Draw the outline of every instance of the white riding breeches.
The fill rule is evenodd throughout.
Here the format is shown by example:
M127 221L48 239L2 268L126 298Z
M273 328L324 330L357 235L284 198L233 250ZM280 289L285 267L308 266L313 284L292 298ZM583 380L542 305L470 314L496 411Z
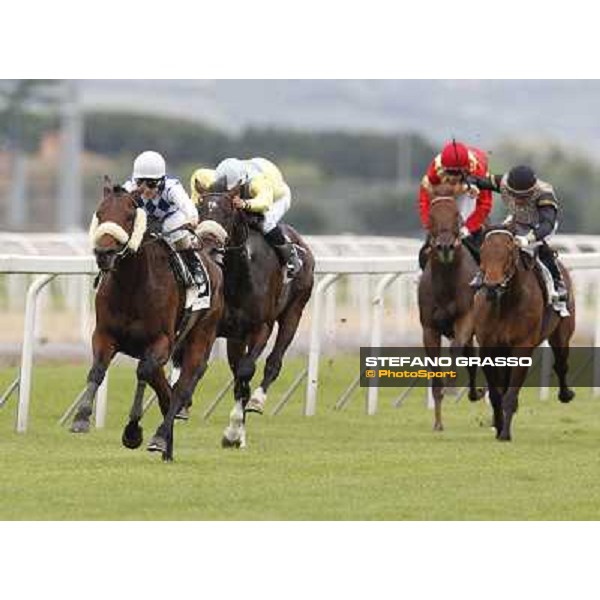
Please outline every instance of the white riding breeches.
M184 249L187 247L191 247L192 235L187 229L179 229L189 223L189 218L181 211L177 211L165 219L162 224L162 234L178 249Z
M289 209L291 205L291 193L290 188L286 185L285 187L286 191L284 195L273 203L272 207L264 214L263 231L266 234L273 230L277 225L284 215Z

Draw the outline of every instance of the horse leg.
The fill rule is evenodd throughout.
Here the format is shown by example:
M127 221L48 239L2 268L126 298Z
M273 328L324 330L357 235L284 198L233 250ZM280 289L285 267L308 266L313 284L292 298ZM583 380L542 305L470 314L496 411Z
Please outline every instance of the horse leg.
M488 366L482 367L488 384L488 389L491 406L492 406L494 427L496 431L496 438L499 438L501 432L504 424L504 418L502 408L502 394L499 389L497 381L498 377L497 376L496 368Z
M148 451L161 451L163 460L168 461L173 461L174 422L180 409L190 401L197 384L204 374L207 368L211 349L215 339L215 334L208 337L199 338L197 343L188 344L186 350L183 355L180 376L174 388L169 409L163 421L157 429L148 446Z
M269 339L273 329L274 322L263 324L257 333L250 337L249 344L249 351L247 357L244 357L243 361L248 359L253 361L252 374L254 374L256 361L263 351ZM255 390L245 406L244 413L253 412L259 414L263 414L266 397L265 389L261 385ZM277 336L279 339L279 330Z
M147 385L153 377L153 371L155 359L150 355L138 363L137 374L137 386L129 414L129 421L125 427L121 439L123 446L132 450L139 448L144 440L144 433L140 423L142 419L144 410L144 394ZM166 391L161 381L158 386L160 393L155 389L161 411L163 415L169 402L169 396L170 392ZM157 367L162 370L161 366Z
M502 398L502 407L504 418L503 428L498 438L501 441L511 441L511 425L513 416L517 409L518 405L518 396L521 388L526 378L529 368L528 366L516 366L507 368L509 375L509 380L508 387Z
M443 431L442 415L441 408L444 390L442 381L435 377L432 382L432 391L434 399L434 420L433 431ZM423 344L429 357L434 358L440 356L441 340L441 334L433 328L423 327Z
M455 337L451 345L452 353L454 357L458 356L459 352L466 357L473 357L477 355L473 346L474 322L474 314L472 310L465 315L456 319L454 326ZM469 379L469 392L468 394L469 400L474 401L481 399L485 392L483 388L476 388L476 380L477 366L473 365L467 367Z
M146 382L138 379L134 400L129 415L129 421L124 430L122 436L122 444L129 449L136 449L143 443L143 431L139 423L142 417L143 411L143 400L146 387Z
M73 433L88 433L90 425L90 418L93 408L93 404L97 391L101 384L104 378L109 365L116 351L115 341L109 336L96 330L93 335L92 341L93 353L94 358L92 367L88 373L87 380L87 386L71 425L70 430Z
M244 390L238 376L238 366L240 361L246 350L246 340L227 338L227 352L230 368L234 377L234 398L235 402L229 416L229 423L223 432L222 443L222 447L227 448L232 447L241 448L245 447L246 442L243 404Z
M244 411L244 423L246 412L262 412L262 406L259 405L252 408L250 405L250 384L256 370L256 362L261 353L262 353L272 331L273 323L262 323L257 330L250 333L247 340L247 353L239 360L237 371L237 376L240 383L240 387L242 394L242 400Z
M469 379L469 390L468 397L470 401L474 402L479 400L485 395L485 388L480 388L476 387L476 382L477 366L473 365L467 367ZM464 348L463 355L468 358L475 357L477 356L477 352L473 345L472 339Z
M567 319L561 319L559 324L549 337L548 341L552 349L554 356L554 369L559 381L559 392L558 397L561 402L566 403L570 402L574 398L575 392L569 386L567 380L569 350L569 342L572 332L569 326Z
M263 379L260 385L254 392L252 396L251 402L256 400L263 408L266 401L268 388L278 377L282 367L283 358L296 333L302 314L308 298L302 297L292 303L278 319L278 330L274 346L266 361L264 371Z
M125 447L132 449L139 447L143 440L143 432L139 423L143 413L143 397L146 384L150 384L156 393L162 414L165 415L169 407L171 395L171 389L164 375L163 366L168 361L170 342L166 335L157 340L146 352L144 357L139 361L136 372L138 383L128 422L123 431L122 442ZM159 371L161 376L156 376Z

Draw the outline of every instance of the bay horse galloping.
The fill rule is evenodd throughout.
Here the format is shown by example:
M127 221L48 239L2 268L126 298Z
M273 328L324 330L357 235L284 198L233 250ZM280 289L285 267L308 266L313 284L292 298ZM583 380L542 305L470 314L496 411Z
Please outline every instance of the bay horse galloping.
M441 184L434 188L430 214L430 256L419 282L418 293L420 320L423 331L423 344L429 357L440 356L442 335L451 340L451 351L453 355L463 354L472 356L474 327L473 316L473 302L474 292L469 284L477 272L478 266L468 249L463 246L460 237L461 218L455 198L458 188L451 184ZM441 407L444 392L443 381L436 378L432 380L432 389L434 400L434 431L443 431ZM473 401L478 400L484 391L475 389L476 367L469 367L469 399Z
M213 227L201 241L204 247L201 254L212 289L212 299L209 308L190 314L185 313L186 288L179 281L172 267L173 251L162 237L149 231L145 212L134 195L105 178L103 199L97 209L90 231L97 263L102 275L95 301L96 311L96 324L92 339L93 365L88 375L88 384L71 427L74 433L87 432L95 395L115 354L119 351L139 360L137 371L138 386L129 421L123 433L122 443L128 448L138 448L142 442L142 430L139 424L142 416L143 392L147 382L156 392L164 420L147 449L162 452L164 460L171 460L173 452L173 420L180 406L189 400L198 381L204 372L224 308L221 267L212 259L212 250L225 242L225 232ZM165 377L163 367L170 357L181 369L180 377L173 390Z
M308 246L290 225L282 225L284 232L302 253L303 267L296 277L288 281L278 257L252 222L257 217L234 206L234 200L239 194L239 187L228 192L217 193L207 191L197 180L195 185L200 197L198 208L200 225L213 220L223 227L228 235L224 264L225 315L220 325L218 335L227 338L228 361L234 378L234 394L235 404L230 414L230 420L222 439L223 447L244 447L246 442L245 420L247 411L262 413L268 389L280 372L284 355L295 335L305 306L310 298L313 285L314 258ZM263 378L251 397L250 384L256 368L256 362L267 344L276 322L278 326L274 347L266 360Z
M555 359L554 368L559 380L559 400L566 403L572 400L575 394L567 384L569 345L575 326L575 309L572 285L568 272L560 266L569 293L567 304L570 316L561 318L547 302L534 269L535 261L530 255L520 250L512 230L503 226L488 229L481 250L481 268L483 276L483 283L475 298L475 332L482 358L500 353L504 356L530 357L537 346L547 339L551 345ZM511 422L518 405L518 395L528 373L528 366L492 367L483 367L487 379L497 438L504 441L511 440Z

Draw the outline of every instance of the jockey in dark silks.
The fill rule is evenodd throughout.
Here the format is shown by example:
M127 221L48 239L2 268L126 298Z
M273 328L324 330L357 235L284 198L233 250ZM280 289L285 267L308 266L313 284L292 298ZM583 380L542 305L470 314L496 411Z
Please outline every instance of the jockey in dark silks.
M536 243L539 258L551 274L554 282L556 296L551 300L563 303L567 298L568 292L556 259L556 255L548 245L548 240L558 227L559 203L552 185L539 179L530 167L521 165L513 168L505 175L491 175L487 178L473 178L473 183L482 189L488 189L500 193L509 213L505 223L514 227L516 240L521 248L527 248ZM473 283L474 287L478 287L482 284L480 273Z
M482 240L482 227L492 209L492 192L488 189L480 189L470 181L472 177L487 178L489 174L488 169L488 160L486 154L480 149L466 146L460 142L452 141L446 145L430 164L421 182L419 193L419 208L421 220L424 229L428 232L429 228L429 213L432 189L442 183L454 183L463 185L464 191L457 199L458 206L464 223L460 233L463 243L471 252L479 263L479 250ZM419 254L419 263L422 269L426 265L429 248L429 234Z

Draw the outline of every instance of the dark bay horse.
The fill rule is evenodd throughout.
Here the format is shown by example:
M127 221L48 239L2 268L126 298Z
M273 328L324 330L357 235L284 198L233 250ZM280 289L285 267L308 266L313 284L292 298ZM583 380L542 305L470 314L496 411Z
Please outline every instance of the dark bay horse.
M462 244L459 235L461 219L455 198L460 189L456 186L442 183L434 189L430 212L430 256L419 282L418 297L421 324L423 331L423 343L428 356L435 357L440 356L441 340L443 335L451 341L451 350L453 355L463 354L470 355L474 354L473 345L474 324L473 319L473 301L474 293L469 284L477 272L478 266L471 254ZM443 431L441 407L444 391L443 381L433 378L432 387L434 402L434 431ZM469 367L469 398L474 401L480 398L483 392L475 388L476 367Z
M226 193L211 193L196 182L196 187L201 199L198 208L201 229L205 223L215 221L223 227L228 235L224 264L224 281L225 313L217 335L227 338L227 352L229 364L234 378L234 392L235 404L230 414L230 422L224 432L222 443L223 447L245 447L245 418L247 412L262 413L268 389L280 372L284 355L294 337L305 306L311 295L313 284L314 258L309 248L295 230L288 225L282 225L283 230L300 249L303 261L302 271L293 279L288 282L278 258L259 230L260 225L252 226L251 220L256 217L234 206L234 199L239 196L239 188ZM266 361L263 378L251 397L250 384L256 368L256 362L267 344L276 322L278 327L274 346Z
M179 407L189 400L198 381L204 373L224 307L221 267L211 258L211 249L225 242L225 232L214 228L201 240L205 247L201 254L208 273L212 290L212 300L209 308L192 314L186 328L187 336L177 339L184 312L186 290L176 277L171 265L172 251L161 237L148 233L146 212L138 206L138 199L106 178L102 200L96 211L90 231L97 263L103 275L96 296L96 326L92 336L93 365L88 375L88 384L71 427L74 433L87 432L95 395L115 354L119 351L139 360L137 371L138 387L128 423L123 433L122 443L129 448L138 448L142 442L142 430L139 424L142 416L143 391L147 382L155 390L164 420L147 449L162 452L164 460L171 460L173 449L173 419ZM181 374L173 390L165 377L163 367L170 357L181 367Z
M482 358L501 352L503 356L530 357L537 346L548 339L555 358L554 368L559 380L559 400L566 403L571 401L575 395L568 385L567 380L569 345L575 326L575 306L571 280L567 271L560 265L569 294L567 305L571 316L562 318L547 304L541 286L533 269L534 260L519 249L512 230L502 226L488 229L481 250L481 268L484 276L483 286L475 298L475 332ZM527 375L529 367L525 366L508 367L484 367L494 416L494 426L499 440L506 441L511 440L511 422L518 405L518 395Z

